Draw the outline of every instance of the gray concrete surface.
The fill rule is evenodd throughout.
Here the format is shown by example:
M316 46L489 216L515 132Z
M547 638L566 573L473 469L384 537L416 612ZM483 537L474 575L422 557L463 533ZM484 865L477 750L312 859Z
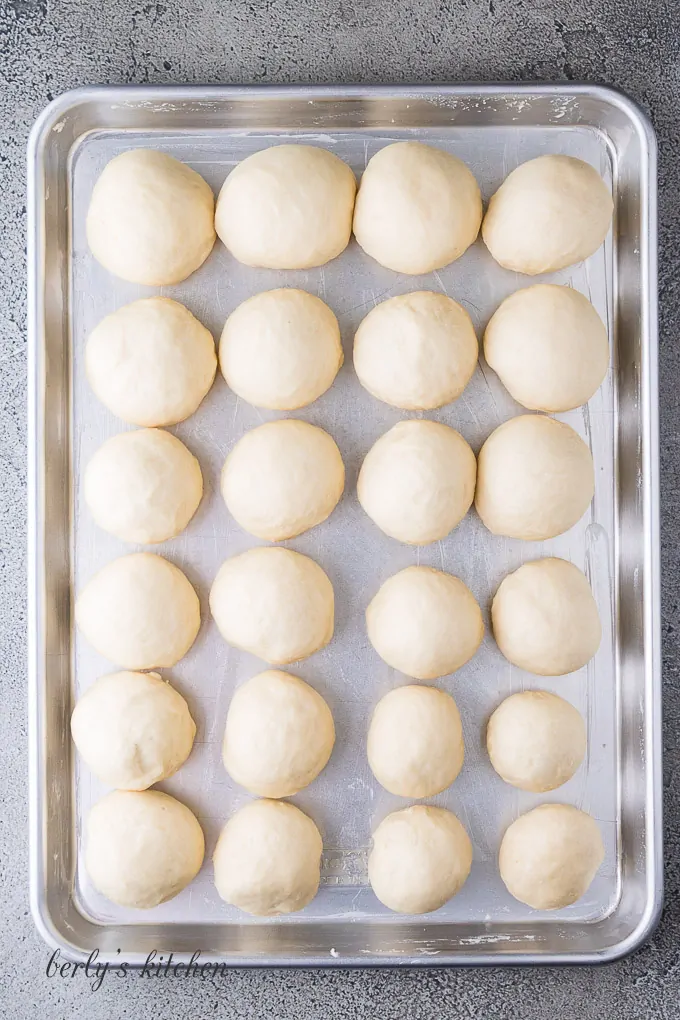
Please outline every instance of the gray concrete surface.
M19 1018L107 1020L220 1016L258 1018L401 1017L564 1018L680 1017L680 754L679 652L680 604L678 492L680 465L680 198L680 37L675 3L644 0L311 0L166 0L162 3L122 0L1 0L0 13L0 660L2 669L0 859L0 1016ZM610 83L626 90L651 113L660 142L661 446L662 476L666 905L661 925L649 944L627 960L601 969L497 970L234 972L216 983L146 980L109 981L94 993L82 976L69 982L44 976L48 953L32 926L27 899L25 573L25 206L24 153L29 126L51 97L83 83L205 82L215 83L535 81L567 79Z

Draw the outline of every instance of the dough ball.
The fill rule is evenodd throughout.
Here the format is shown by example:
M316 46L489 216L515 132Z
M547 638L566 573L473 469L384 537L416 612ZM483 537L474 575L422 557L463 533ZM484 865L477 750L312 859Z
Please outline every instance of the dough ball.
M477 237L482 219L481 195L476 180L463 162L445 151L416 141L392 143L379 150L370 160L362 176L354 214L354 233L361 248L382 265L397 272L418 275L443 267L461 256Z
M446 789L457 777L463 765L464 753L463 734L459 712L453 698L444 692L433 688L411 685L394 689L378 703L372 717L368 735L368 758L371 769L378 782L389 792L398 796L413 798L430 797Z
M586 752L586 730L583 718L571 704L556 695L543 691L525 691L506 698L490 716L486 736L488 753L495 771L510 785L533 792L546 792L557 788L569 780L579 768Z
M594 394L606 375L609 359L609 348L606 328L591 304L584 296L570 287L539 284L513 293L500 306L490 320L484 336L484 351L486 360L516 401L529 409L559 412L572 409L586 403Z
M333 717L324 699L311 687L296 676L276 670L270 670L253 677L237 689L229 707L223 744L223 759L226 770L234 781L258 796L278 798L292 796L312 782L329 761L335 739Z
M346 247L350 239L356 184L353 172L341 159L325 149L301 144L273 145L244 159L228 176L219 194L215 218L216 231L227 248L238 261L249 266L276 269L302 269L320 266L338 256Z
M444 294L422 291L394 297L377 305L362 321L354 339L354 366L360 382L372 395L388 404L408 410L425 410L440 407L456 399L462 392L471 378L478 360L478 343L470 317L462 307Z
M78 751L94 774L106 785L126 790L142 790L173 775L189 756L195 736L196 728L185 699L156 673L120 672L101 677L79 698L71 719L71 732Z
M151 427L176 424L194 413L211 387L215 376L217 363L214 340L210 332L181 304L168 298L154 297L132 302L104 318L90 334L85 351L85 364L88 380L98 399L119 418L134 425Z
M319 886L322 838L314 822L294 805L281 801L261 799L250 803L233 815L222 830L214 852L215 885L222 899L248 913L259 916L283 914L301 910L315 897Z
M504 268L530 275L552 272L579 262L593 254L604 241L610 226L613 210L613 201L609 190L600 176L590 165L578 159L563 155L545 155L524 163L512 171L490 201L482 227L483 239L493 258Z
M547 558L526 563L503 580L493 600L491 613L494 636L503 655L516 666L538 675L558 676L570 673L584 666L597 652L601 639L601 626L597 606L585 575L572 563L556 558Z
M475 490L476 462L473 451L460 434L448 426L428 420L401 421L379 438L367 454L359 474L357 488L358 499L364 510L384 533L400 541L415 545L427 544L443 538L462 520L471 505Z
M569 425L541 415L521 415L509 420L494 430L483 445L479 455L475 502L477 511L483 523L492 533L518 539L540 541L560 535L576 524L588 509L594 493L594 471L592 455L587 445Z
M257 537L271 541L280 541L294 537L322 522L330 515L340 499L344 488L345 474L342 458L335 442L323 429L295 419L284 419L266 423L246 433L235 446L225 462L221 479L222 494L229 511L242 528Z
M443 808L421 805L415 805L388 815L373 833L373 848L369 857L368 868L370 884L377 898L392 911L407 914L426 913L437 909L458 893L468 877L472 862L472 846L464 827L453 813Z
M93 255L110 272L125 280L149 286L160 286L179 283L191 275L207 258L215 243L214 214L214 198L211 188L201 176L183 163L165 153L153 150L136 149L120 154L107 164L94 186L86 219L87 239Z
M311 559L294 551L277 547L257 547L225 561L217 574L210 593L210 609L223 638L232 645L259 657L274 665L283 665L309 656L330 643L334 628L334 595L331 583L324 571Z
M77 598L75 610L76 623L89 643L104 657L126 669L135 670L172 666L182 658L193 644L200 626L200 606L196 593L182 571L161 556L149 553L135 553L112 560L92 578Z
M95 888L109 900L123 907L151 908L174 897L194 879L202 866L204 855L204 835L196 817L186 806L167 794L157 791L135 792L118 790L109 794L95 804L88 816L85 867Z
M455 576L424 566L411 566L390 577L382 586L367 608L366 619L369 640L382 659L394 668L419 680L430 680L456 671L475 654L483 638L484 627L480 608L466 585Z
M115 435L101 446L88 463L84 476L84 499L95 521L104 530L124 541L138 543L158 543L178 535L189 523L200 503L203 489L202 473L198 461L180 441L170 433L157 429L142 429Z
M590 815L570 805L558 804L543 804L518 818L506 831L500 847L499 864L501 877L511 895L534 909L549 910L568 906L585 894L604 858L604 847L598 826Z
M241 303L227 319L221 338L219 351L220 367L227 384L239 397L256 406L277 410L294 410L310 404L328 390L343 362L343 353L337 319L329 307L315 295L293 288L282 288L260 293Z

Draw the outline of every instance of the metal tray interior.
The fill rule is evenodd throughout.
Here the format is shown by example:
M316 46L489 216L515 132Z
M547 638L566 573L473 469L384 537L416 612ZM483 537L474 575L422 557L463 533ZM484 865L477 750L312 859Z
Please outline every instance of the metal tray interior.
M35 129L31 151L33 233L34 503L32 670L33 905L42 932L75 955L116 950L135 962L151 951L193 952L238 964L540 961L608 959L636 945L653 922L660 900L658 786L658 674L656 630L655 385L653 142L646 123L627 101L606 89L546 89L336 90L89 90L58 99ZM301 914L258 923L223 905L213 890L209 868L178 898L149 913L116 909L95 893L77 863L82 816L105 790L74 763L67 733L73 695L110 667L71 632L71 591L125 547L101 534L80 507L80 469L103 439L122 427L95 400L83 378L82 351L85 335L104 314L148 291L112 279L89 257L83 235L84 212L93 181L109 158L131 145L156 145L197 167L217 190L234 162L289 132L332 148L360 172L371 153L388 139L414 136L449 149L469 162L487 197L514 164L545 151L563 151L589 160L611 181L617 206L613 242L585 265L550 277L586 292L609 325L613 371L587 409L563 416L591 443L599 472L593 511L578 528L551 544L494 543L472 514L443 544L420 552L418 560L462 575L484 605L506 571L541 554L563 555L586 568L603 614L605 637L595 662L568 681L544 682L507 667L489 638L471 665L443 683L459 701L466 737L466 768L452 788L434 801L458 811L475 843L474 874L459 896L428 918L401 919L382 909L366 886L365 860L372 824L399 804L372 781L364 759L365 727L372 703L399 680L373 656L355 622L379 582L418 556L381 537L359 511L351 494L359 464L372 441L402 415L370 399L346 368L329 395L299 415L328 428L338 440L348 465L348 494L329 522L291 544L327 568L343 606L333 647L294 670L322 689L337 717L338 743L329 769L295 800L318 820L325 837L323 884L316 900ZM396 277L352 249L325 269L290 275L242 269L219 246L206 267L171 294L186 302L217 335L227 313L249 293L286 283L319 292L338 313L345 341L374 301L418 287L442 287L468 307L479 331L504 295L529 281L495 267L480 243L464 259L431 278ZM563 911L541 916L511 899L499 881L495 859L501 832L517 813L547 799L576 803L596 815L606 840L606 863L584 899ZM571 699L588 716L589 756L578 776L549 798L520 794L498 781L483 755L483 721L501 697L522 685L552 689ZM207 622L194 650L171 672L199 721L199 743L188 764L165 787L193 806L205 828L209 852L223 821L244 799L218 763L221 730L232 687L259 668L255 660L229 650ZM197 415L176 430L200 458L208 486L205 502L187 534L159 549L186 570L204 599L221 559L254 543L229 520L216 490L219 468L232 442L264 416L234 399L220 379ZM518 411L493 375L481 366L463 399L433 416L457 426L477 450L494 425Z

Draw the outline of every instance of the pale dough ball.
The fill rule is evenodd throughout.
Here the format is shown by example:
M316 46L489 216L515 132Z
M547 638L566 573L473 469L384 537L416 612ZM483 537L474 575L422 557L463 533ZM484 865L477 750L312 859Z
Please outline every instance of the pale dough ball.
M568 906L585 894L604 858L604 846L598 826L590 815L570 805L558 804L543 804L518 818L506 831L500 847L499 864L501 877L511 895L534 909L549 910Z
M140 543L158 543L178 535L188 524L199 505L203 490L202 474L198 461L178 438L167 432L157 429L142 429L115 435L102 445L86 466L83 489L85 501L96 523L104 530L127 542Z
M281 547L258 547L227 560L219 570L210 593L210 607L217 626L225 640L232 645L259 657L274 665L283 665L309 656L329 643L334 631L334 595L331 583L324 571L309 557Z
M353 172L341 159L325 149L301 144L286 144L272 146L247 157L229 174L219 194L215 217L215 227L220 238L235 258L248 266L278 269L301 269L320 266L339 255L346 247L350 239L356 184Z
M354 339L354 366L360 382L374 396L390 405L409 410L425 410L440 407L456 399L462 392L473 374L478 358L478 343L471 320L465 309L444 294L422 291L394 297L377 305L360 324Z
M235 813L225 825L218 840L213 857L216 889L222 899L248 913L259 916L268 916L299 911L311 901L319 888L322 838L314 822L294 805L281 801L261 799L250 803Z
M495 771L510 785L534 792L546 792L557 788L569 780L575 773L583 760L586 750L586 728L582 716L570 703L555 695L544 691L525 691L510 696L501 703L489 719L486 736L488 753Z
M204 854L204 837L200 824L190 809L172 797L159 791L135 792L118 790L109 794L95 804L88 815L85 866L95 888L109 900L124 907L151 908L176 896L194 879L202 866Z
M183 163L165 153L153 150L136 149L120 154L107 164L94 186L86 219L87 239L93 255L110 272L125 280L150 286L162 286L181 282L201 266L212 250L215 241L214 216L214 198L211 188L201 176Z
M328 706L320 694L298 677L281 671L269 670L253 677L236 690L228 711L222 751L225 768L233 780L258 796L278 798L291 796L311 783L327 764L335 741L333 717Z
M477 182L465 164L456 157L440 149L415 141L392 143L379 150L370 160L362 176L354 214L354 233L361 248L382 265L395 271L414 275L426 273L445 266L461 256L477 237L482 219L482 202Z
M505 268L529 275L551 272L567 267L592 255L604 241L612 220L613 204L610 192L599 174L588 164L573 157L562 155L545 155L524 163L512 171L490 200L482 227L483 239L494 259Z
M389 792L398 796L413 798L429 797L441 792L453 782L462 768L464 756L463 732L459 713L453 698L444 692L433 688L410 685L395 689L385 696L375 708L370 725L367 746L369 765L378 782Z
M194 642L200 626L200 606L196 593L182 571L161 556L149 553L134 553L111 561L92 578L77 598L75 610L76 623L89 643L104 657L126 669L136 670L172 666L184 656Z
M393 911L406 914L419 914L436 910L458 893L468 877L472 862L472 847L466 831L456 816L446 809L422 805L416 805L389 814L380 824L373 834L373 846L368 863L369 880L374 893L383 904Z
M365 611L369 640L382 659L394 668L419 680L430 680L456 671L475 654L483 638L484 627L480 608L466 585L455 576L424 566L411 566L390 577L382 586Z
M221 338L219 349L220 367L227 384L239 397L256 406L277 410L294 410L310 404L328 390L343 362L343 353L337 319L329 307L315 295L293 288L282 288L260 293L240 304L227 319Z
M120 672L100 677L80 698L71 717L71 732L78 751L94 774L106 785L125 790L142 790L173 775L189 756L193 744L196 728L185 699L156 673Z
M558 412L572 409L586 403L594 394L606 375L609 359L609 348L606 328L591 303L572 287L539 284L516 292L503 301L489 322L484 337L484 352L486 360L516 401L529 409Z
M564 533L577 523L587 510L594 495L594 471L592 455L587 445L569 425L541 415L520 415L509 420L494 430L483 445L479 454L475 502L477 511L483 523L492 533L518 539L541 541Z
M215 376L217 363L214 340L210 332L181 304L168 298L155 297L132 302L104 318L89 335L85 351L85 366L88 380L96 396L107 408L124 421L141 426L160 426L176 424L194 413L211 387Z
M385 534L408 544L421 545L442 539L462 520L471 505L475 490L476 462L473 451L460 434L449 426L426 420L401 421L378 439L366 456L358 476L357 493L360 504L368 515Z
M601 625L598 610L586 577L574 564L559 558L547 558L526 563L503 580L493 600L491 613L494 636L503 655L516 666L538 675L555 676L567 674L583 667L597 652L601 639Z
M242 528L257 537L271 541L280 541L294 537L322 522L330 515L340 499L344 488L345 474L342 458L335 442L323 429L295 419L283 419L266 423L246 433L237 443L225 461L221 478L221 491L229 511Z

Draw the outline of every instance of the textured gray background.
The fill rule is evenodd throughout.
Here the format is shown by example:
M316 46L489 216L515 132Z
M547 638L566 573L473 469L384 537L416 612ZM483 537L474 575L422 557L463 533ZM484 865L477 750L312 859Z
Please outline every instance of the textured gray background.
M680 1017L680 873L679 658L676 629L680 627L679 528L677 516L680 408L680 221L679 30L676 3L647 0L308 0L187 0L143 4L120 0L0 0L0 657L3 686L0 721L0 894L0 1017L105 1020L206 1016L291 1018L382 1017L579 1018ZM51 97L85 83L216 83L538 81L568 79L614 84L627 91L651 113L660 145L661 450L663 599L666 906L661 925L648 945L625 961L599 969L234 972L216 982L109 978L96 993L80 975L69 982L44 976L49 953L33 929L27 895L25 576L25 192L24 153L29 126Z

